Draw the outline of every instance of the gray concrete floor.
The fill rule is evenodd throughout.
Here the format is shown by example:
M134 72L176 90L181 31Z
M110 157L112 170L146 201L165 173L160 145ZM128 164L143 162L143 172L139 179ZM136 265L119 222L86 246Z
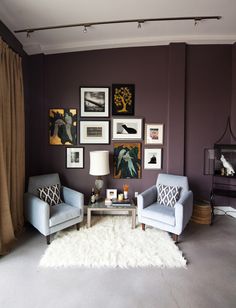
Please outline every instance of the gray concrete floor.
M146 308L163 307L167 308L178 307L204 308L209 307L219 308L236 307L236 219L224 216L217 216L213 226L198 225L193 223L188 225L182 237L179 245L189 262L187 270L183 269L160 269L156 268L140 269L71 269L42 269L38 267L39 261L46 248L45 239L34 229L29 227L18 241L15 249L8 255L0 259L0 308L7 308L43 308L53 307L62 308L89 308L93 307L100 308Z

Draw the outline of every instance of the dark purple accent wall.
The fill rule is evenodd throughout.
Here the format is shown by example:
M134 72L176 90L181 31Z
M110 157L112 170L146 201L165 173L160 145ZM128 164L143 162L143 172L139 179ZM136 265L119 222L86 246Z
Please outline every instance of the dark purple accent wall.
M113 142L109 145L84 145L85 151L85 169L65 169L65 146L49 146L48 141L48 110L55 107L79 109L79 86L110 86L114 83L135 83L135 117L142 117L145 123L164 123L163 167L161 171L142 170L142 180L114 180L111 175L105 177L106 187L122 189L123 183L129 183L131 195L136 191L140 192L154 184L159 172L167 172L188 175L195 198L209 199L211 184L211 178L203 175L203 150L207 147L211 147L224 131L226 121L232 110L232 46L228 45L190 46L182 43L166 46L127 48L81 52L43 56L30 56L30 86L31 96L29 105L30 113L28 120L30 138L26 148L29 154L28 175L33 175L54 172L59 172L63 183L84 193L88 196L94 183L94 177L89 175L89 151L97 149L108 149L111 154L111 173L113 172L112 163ZM144 147L148 147L142 141L142 152Z

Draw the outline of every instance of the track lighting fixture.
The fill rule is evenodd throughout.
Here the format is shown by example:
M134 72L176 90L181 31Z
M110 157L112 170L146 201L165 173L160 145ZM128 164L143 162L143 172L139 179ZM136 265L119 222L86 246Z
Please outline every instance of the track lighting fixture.
M86 33L89 26L102 25L118 24L127 23L138 23L138 28L140 29L141 28L143 23L146 22L152 22L173 21L193 20L195 25L197 25L199 21L206 20L218 20L222 18L221 16L189 16L185 17L178 17L156 18L149 18L140 20L140 19L119 20L109 21L97 22L83 23L64 25L52 26L48 26L36 28L32 28L16 30L13 32L18 33L26 32L28 38L29 37L31 32L47 30L59 29L77 27L83 27L83 32Z

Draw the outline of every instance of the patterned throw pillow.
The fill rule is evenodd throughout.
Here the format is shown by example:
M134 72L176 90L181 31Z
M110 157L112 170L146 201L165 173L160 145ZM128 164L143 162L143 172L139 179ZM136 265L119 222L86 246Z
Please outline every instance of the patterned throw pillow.
M39 194L39 198L44 201L48 203L51 206L61 203L62 201L60 197L60 188L59 184L56 184L54 185L41 188L38 188Z
M172 207L174 207L175 203L179 200L180 194L180 189L182 188L175 186L170 186L159 184L158 185L158 200L157 200L160 204Z

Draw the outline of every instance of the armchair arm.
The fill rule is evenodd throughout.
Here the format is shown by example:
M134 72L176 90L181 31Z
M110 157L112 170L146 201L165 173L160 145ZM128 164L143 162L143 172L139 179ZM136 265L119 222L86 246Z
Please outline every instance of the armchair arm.
M49 226L50 208L48 204L34 195L29 193L25 193L24 196L24 206L26 219L37 229L43 234L46 235L50 234L49 233Z
M175 205L175 212L176 222L176 226L180 232L179 234L181 233L189 221L191 217L193 208L193 195L192 191L189 191L182 195L182 196Z
M157 201L157 188L154 184L153 186L149 188L142 193L138 195L137 200L138 210L141 210L147 207L153 203Z
M81 209L81 214L83 214L84 204L84 194L80 193L81 192L76 191L64 186L62 186L62 192L65 203L66 203L74 207Z

